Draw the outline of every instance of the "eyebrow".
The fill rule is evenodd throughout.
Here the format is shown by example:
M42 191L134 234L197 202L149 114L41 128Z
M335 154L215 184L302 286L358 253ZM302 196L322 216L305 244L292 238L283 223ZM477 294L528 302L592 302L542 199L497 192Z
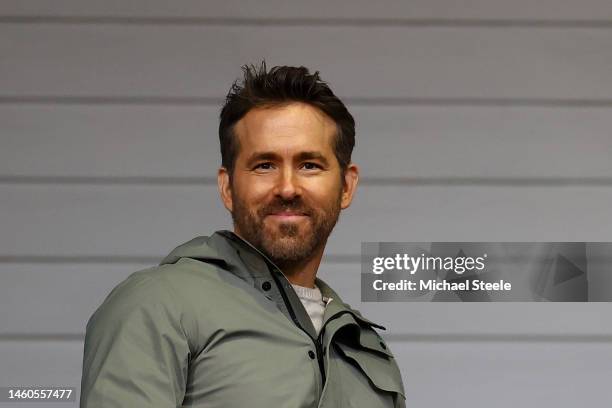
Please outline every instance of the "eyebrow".
M279 157L280 156L273 152L253 152L247 159L247 163L251 163L256 161L265 160L275 160L279 158Z
M320 161L323 165L328 166L329 164L328 160L320 153L315 151L309 151L305 152L302 152L297 155L296 159L299 161L312 160L316 160Z
M301 152L294 157L294 160L299 161L312 160L316 160L320 161L323 165L328 166L330 162L320 152L314 151L304 151L306 152ZM247 163L252 163L256 161L265 160L279 160L281 156L274 152L254 152L247 158Z

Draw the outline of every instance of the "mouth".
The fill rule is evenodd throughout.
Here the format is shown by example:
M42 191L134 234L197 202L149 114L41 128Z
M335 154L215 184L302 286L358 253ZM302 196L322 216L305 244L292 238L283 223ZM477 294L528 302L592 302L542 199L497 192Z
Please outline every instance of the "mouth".
M284 211L273 213L267 215L267 217L280 222L294 222L306 219L309 217L306 213L300 212Z

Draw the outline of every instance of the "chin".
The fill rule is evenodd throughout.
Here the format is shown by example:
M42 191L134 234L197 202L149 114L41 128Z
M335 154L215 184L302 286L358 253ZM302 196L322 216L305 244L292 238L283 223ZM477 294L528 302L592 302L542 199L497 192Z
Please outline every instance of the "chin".
M264 245L269 253L274 254L282 258L291 258L296 254L304 253L305 248L312 240L312 236L306 232L302 231L296 235L286 235L277 230L272 233L266 233L264 238L265 242Z

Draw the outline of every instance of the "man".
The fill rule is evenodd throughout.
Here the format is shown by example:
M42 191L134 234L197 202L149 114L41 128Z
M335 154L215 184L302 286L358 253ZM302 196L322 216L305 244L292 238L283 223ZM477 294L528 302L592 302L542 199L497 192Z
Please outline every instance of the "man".
M81 407L160 407L183 406L220 407L368 407L403 407L405 398L400 374L392 353L374 329L379 327L342 302L339 296L316 275L326 242L342 210L350 206L358 181L358 167L350 162L354 141L354 121L350 113L323 81L303 67L275 67L268 71L263 63L261 67L244 67L244 81L233 85L222 110L219 131L222 159L218 182L221 199L233 217L234 231L219 231L208 237L198 237L172 251L158 266L134 273L114 289L88 322L85 343L81 397Z

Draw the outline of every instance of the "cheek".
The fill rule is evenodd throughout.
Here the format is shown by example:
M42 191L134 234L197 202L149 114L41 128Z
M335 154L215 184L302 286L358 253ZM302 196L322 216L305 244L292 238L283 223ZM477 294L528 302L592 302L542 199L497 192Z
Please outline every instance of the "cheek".
M271 190L265 183L257 182L243 182L234 185L234 200L239 200L243 208L247 208L251 211L257 211L257 209L269 202L271 195Z
M320 207L331 207L341 196L342 191L341 184L336 180L321 180L317 183L314 183L304 190L305 194L304 194L308 201Z

